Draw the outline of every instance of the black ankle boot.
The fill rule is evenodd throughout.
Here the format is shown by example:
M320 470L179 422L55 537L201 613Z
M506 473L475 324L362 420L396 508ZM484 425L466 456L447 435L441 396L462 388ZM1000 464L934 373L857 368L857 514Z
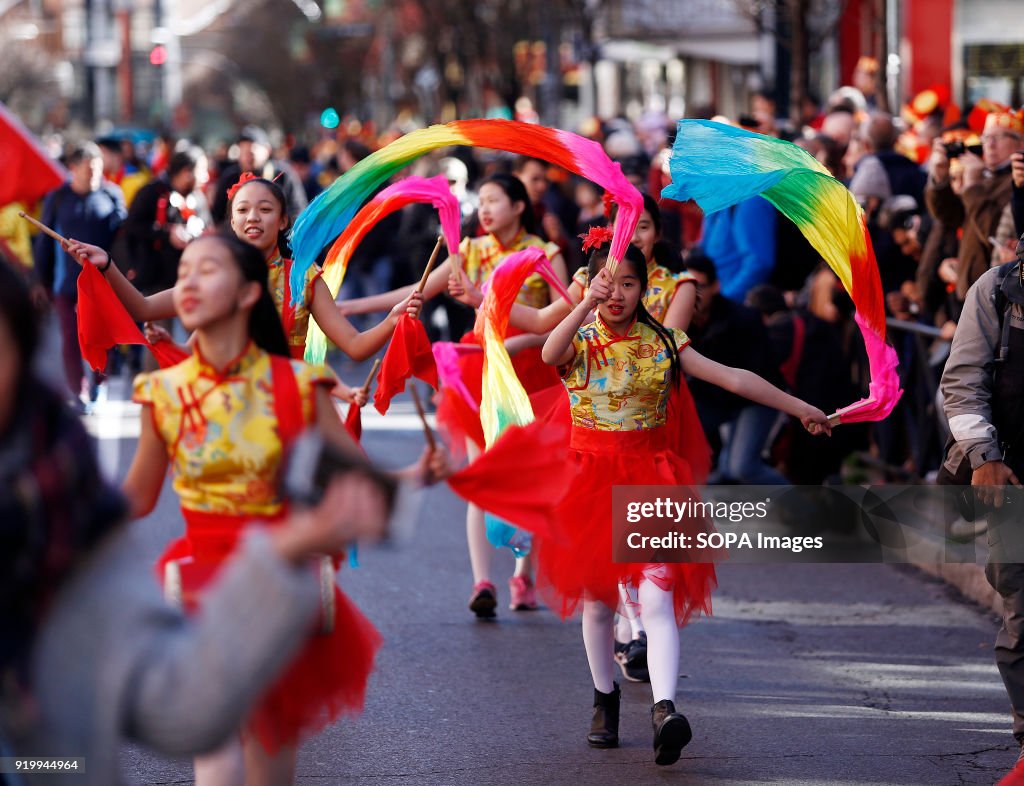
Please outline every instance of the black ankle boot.
M692 739L692 731L685 716L677 712L672 701L662 700L652 705L652 725L654 730L653 745L655 753L655 762L659 765L669 765L675 763L680 757L681 750Z
M621 692L617 683L613 683L615 689L609 693L603 693L594 689L594 710L590 733L588 734L587 741L590 746L598 748L613 748L618 747L618 733Z

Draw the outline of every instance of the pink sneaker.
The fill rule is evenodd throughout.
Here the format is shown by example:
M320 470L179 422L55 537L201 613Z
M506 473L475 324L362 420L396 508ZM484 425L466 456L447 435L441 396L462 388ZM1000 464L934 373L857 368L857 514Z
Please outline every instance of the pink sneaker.
M513 576L509 581L511 597L509 608L514 611L518 611L535 610L539 608L534 585L530 577L526 576Z

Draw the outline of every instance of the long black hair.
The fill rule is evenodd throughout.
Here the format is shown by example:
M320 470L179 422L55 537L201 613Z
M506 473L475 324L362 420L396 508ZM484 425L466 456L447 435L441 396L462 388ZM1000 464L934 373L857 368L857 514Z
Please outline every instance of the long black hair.
M536 219L533 207L525 187L517 177L506 173L496 173L487 177L478 185L477 192L484 185L489 183L497 185L508 197L512 203L521 202L525 206L520 218L521 226L530 234L537 235Z
M283 190L276 182L262 177L258 177L247 180L237 190L252 183L261 184L267 188L279 205L283 216L286 220L285 227L278 233L277 249L283 258L290 258L291 252L287 237L291 224L290 215L288 211L288 202ZM233 217L233 202L237 192L229 197L228 206L228 214Z
M680 383L682 372L679 351L672 332L650 314L644 305L643 298L648 288L647 265L642 253L637 247L628 244L624 258L619 264L628 264L639 281L641 294L635 314L637 321L649 326L659 336L669 356L670 364L670 380L673 387L677 387ZM593 249L588 260L588 281L592 281L607 261L608 247Z
M282 325L281 319L268 288L268 271L266 262L258 249L229 232L219 232L206 237L223 243L238 266L245 282L259 282L261 289L260 296L250 313L248 327L249 336L260 348L272 354L290 357L289 347Z
M656 233L658 237L652 249L652 257L655 264L665 268L674 273L682 272L686 268L677 249L671 244L662 238L662 220L659 203L655 198L648 194L644 194L643 198L645 211L649 214Z

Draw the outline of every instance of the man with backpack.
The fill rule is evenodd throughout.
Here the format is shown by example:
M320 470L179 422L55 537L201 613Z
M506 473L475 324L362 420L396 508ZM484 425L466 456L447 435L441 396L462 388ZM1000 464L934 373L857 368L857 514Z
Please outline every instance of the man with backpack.
M1024 235L1016 247L1017 259L983 273L969 290L939 386L952 435L939 478L939 484L971 486L972 495L963 497L959 506L966 516L988 514L989 556L985 571L987 579L1003 600L1002 624L995 642L995 659L1013 708L1013 733L1018 743L1024 746L1024 517L1019 493L1006 494L1006 486L1021 486L1020 478L1024 478L1024 349L1024 277L1022 273ZM1024 747L1018 761L1024 761Z

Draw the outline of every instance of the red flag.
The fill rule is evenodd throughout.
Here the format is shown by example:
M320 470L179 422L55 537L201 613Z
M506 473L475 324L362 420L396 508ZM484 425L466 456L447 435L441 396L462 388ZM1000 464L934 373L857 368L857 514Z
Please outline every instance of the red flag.
M362 430L361 415L361 407L354 403L350 403L346 418L345 417L344 425L352 438L358 443L361 439Z
M387 410L393 397L404 390L406 381L411 377L416 377L430 384L435 390L439 387L438 374L429 339L421 322L404 312L398 320L393 337L385 353L377 379L378 383L374 396L374 406L383 415Z
M163 341L152 344L144 339L143 343L147 346L154 356L161 368L165 368L176 365L188 357L190 354L171 342Z
M996 784L996 786L1024 786L1024 763L1018 763L1013 769Z
M78 335L82 355L93 369L102 370L106 364L108 349L119 344L141 344L147 346L153 353L161 367L174 366L188 355L176 346L167 342L149 343L115 294L104 276L92 264L84 264L78 279Z
M490 448L468 466L448 478L448 484L457 495L501 519L538 535L551 537L551 522L554 512L570 485L574 468L571 462L567 460L568 428L566 424L536 420L524 426L510 425Z
M4 173L0 181L0 206L17 201L29 206L66 181L70 176L63 167L47 155L37 140L24 126L16 116L0 102L0 172Z

